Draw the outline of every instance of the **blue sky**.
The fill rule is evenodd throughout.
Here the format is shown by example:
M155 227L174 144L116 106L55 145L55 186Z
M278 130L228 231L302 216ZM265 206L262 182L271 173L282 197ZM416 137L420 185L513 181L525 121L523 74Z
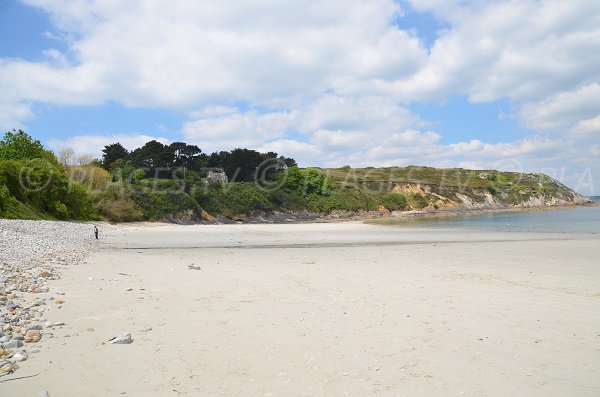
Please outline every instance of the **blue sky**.
M274 151L297 159L303 166L377 166L418 164L444 167L495 168L548 173L587 194L600 194L600 60L595 54L600 53L600 5L597 1L471 0L381 0L275 1L249 2L230 0L217 3L181 0L175 7L170 1L106 2L94 0L2 0L0 6L0 129L22 128L54 150L68 146L83 154L98 156L103 145L119 141L131 149L150 139L191 142L208 152L242 147Z

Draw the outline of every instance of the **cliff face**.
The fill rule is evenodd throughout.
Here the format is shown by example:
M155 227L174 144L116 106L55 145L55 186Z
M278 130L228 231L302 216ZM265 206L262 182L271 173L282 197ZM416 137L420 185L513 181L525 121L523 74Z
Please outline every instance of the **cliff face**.
M502 190L491 192L485 189L465 187L461 189L408 183L394 185L393 191L401 193L412 198L412 201L428 203L425 207L438 209L449 208L482 209L526 208L590 204L591 200L565 187L559 190L545 193L527 188L515 192L510 190ZM411 206L411 209L420 209L424 206Z
M591 200L579 194L560 182L544 174L505 172L489 170L441 169L426 167L418 167L410 166L402 168L398 167L355 169L329 169L325 171L332 180L342 187L365 190L379 186L386 190L403 194L407 199L407 209L443 209L447 208L484 209L524 208L590 204Z

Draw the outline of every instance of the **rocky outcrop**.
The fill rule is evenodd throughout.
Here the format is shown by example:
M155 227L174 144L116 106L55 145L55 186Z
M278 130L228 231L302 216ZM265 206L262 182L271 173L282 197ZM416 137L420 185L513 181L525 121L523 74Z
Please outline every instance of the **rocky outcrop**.
M409 210L433 209L489 209L528 208L579 205L584 205L593 203L590 199L579 194L559 182L543 175L543 181L537 182L537 188L508 185L501 188L493 187L484 188L469 186L462 187L456 186L430 185L418 183L398 183L393 186L393 191L404 194L408 199ZM527 174L527 176L534 177L539 174Z

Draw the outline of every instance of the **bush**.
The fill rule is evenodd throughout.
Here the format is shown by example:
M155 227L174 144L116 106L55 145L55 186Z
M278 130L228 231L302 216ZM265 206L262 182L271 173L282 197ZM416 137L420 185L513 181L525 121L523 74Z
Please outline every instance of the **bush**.
M406 198L400 193L394 192L390 192L384 194L380 196L380 203L387 209L391 211L400 210L404 210L407 205Z
M97 206L97 210L110 221L115 222L126 222L141 221L143 218L142 213L136 207L134 201L123 199L119 199L115 200L101 202Z
M12 203L13 207L25 206L30 208L28 217L41 218L46 218L50 215L55 218L84 220L93 219L94 215L90 197L85 189L77 183L70 183L62 167L42 160L38 161L30 161L0 160L0 181L4 186L3 195L13 197ZM21 204L16 206L14 200ZM7 202L6 197L2 201Z
M181 213L187 211L198 211L198 205L192 197L184 192L171 191L163 192L149 191L141 189L136 189L133 193L132 198L136 205L141 211L143 218L149 220L159 220L171 215Z
M270 211L274 209L274 205L269 199L268 194L253 183L234 182L224 185L221 189L220 195L222 206L222 213L227 216L231 217L237 215L248 214L252 211L260 210L265 211Z
M308 199L312 210L328 213L334 210L358 211L361 210L373 210L377 208L376 200L371 196L362 192L354 190L337 190L326 196L313 194L308 196Z
M424 208L428 206L428 202L426 198L420 194L414 193L416 194L411 194L409 198L410 206L411 207L415 209L420 209Z

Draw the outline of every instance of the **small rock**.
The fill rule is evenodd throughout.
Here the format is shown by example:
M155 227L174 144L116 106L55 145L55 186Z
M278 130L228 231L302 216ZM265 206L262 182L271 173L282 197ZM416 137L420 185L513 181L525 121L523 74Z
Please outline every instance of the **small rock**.
M133 342L132 337L130 333L123 333L123 334L110 340L109 342L113 344L130 344Z
M18 362L26 361L28 358L28 356L26 352L24 351L19 351L12 356L12 359L16 360Z
M27 329L28 331L31 330L42 330L42 328L43 328L41 324L37 324L32 326L31 326Z
M128 288L124 290L128 292L133 290L133 288Z
M146 326L144 327L139 331L144 332L148 332L152 330L152 327L150 326Z
M41 334L40 331L36 330L29 330L31 331L27 331L24 341L27 343L34 343L38 342L41 338Z
M5 349L15 349L19 348L23 346L23 342L22 342L18 340L12 340L8 342L3 344L2 347Z
M39 397L50 397L50 395L48 391L43 391L40 395Z
M63 322L57 322L52 325L54 327L63 326L66 324Z
M0 376L9 374L14 372L18 367L17 365L9 362L4 362L6 363L0 364Z
M6 343L10 341L11 340L10 336L6 335L1 337L0 338L0 343Z

